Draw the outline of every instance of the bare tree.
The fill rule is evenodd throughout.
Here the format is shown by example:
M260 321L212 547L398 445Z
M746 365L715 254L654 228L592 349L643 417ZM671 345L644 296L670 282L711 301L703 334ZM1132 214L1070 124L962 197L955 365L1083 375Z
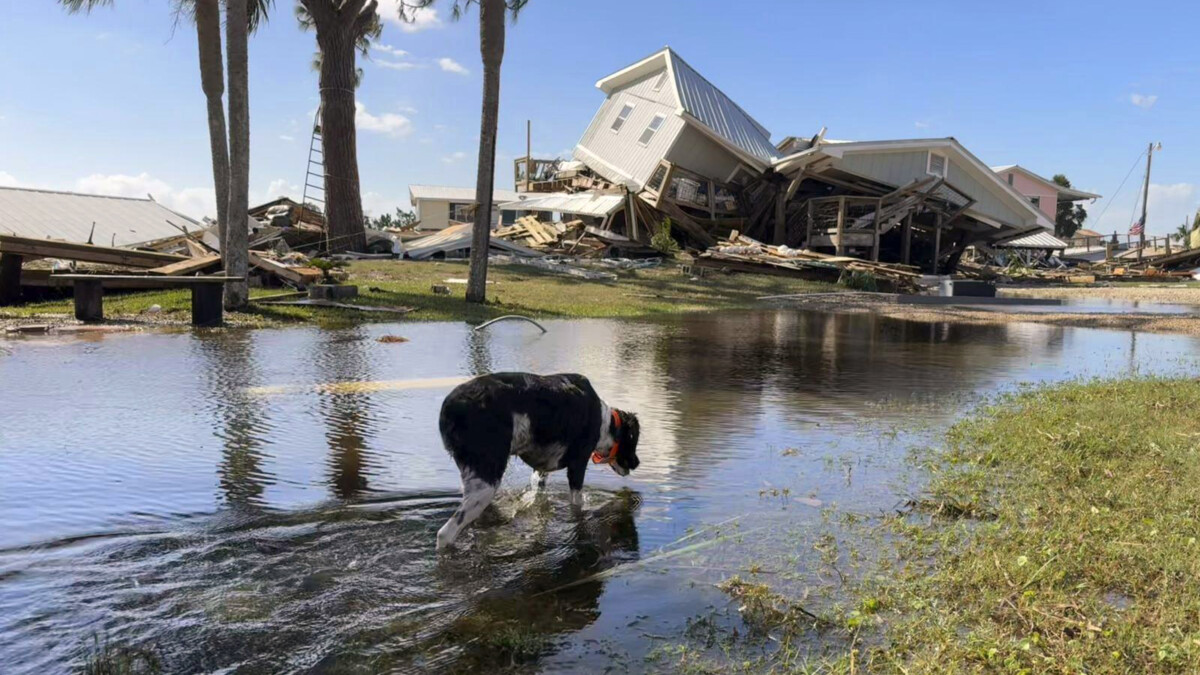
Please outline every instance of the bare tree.
M320 125L323 141L326 224L329 249L333 251L366 250L365 229L356 148L355 93L359 72L356 67L356 52L366 53L370 43L381 31L376 0L299 0L297 16L303 29L315 29L319 51Z

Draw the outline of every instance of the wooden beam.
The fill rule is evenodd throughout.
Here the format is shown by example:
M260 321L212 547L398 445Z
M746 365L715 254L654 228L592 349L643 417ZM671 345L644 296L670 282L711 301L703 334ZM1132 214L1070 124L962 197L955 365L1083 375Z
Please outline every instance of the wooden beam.
M283 279L299 285L307 285L320 280L323 275L319 269L304 267L288 267L276 261L265 258L254 251L249 251L249 262L254 266L272 273Z
M21 279L22 265L24 260L21 255L3 252L0 256L0 306L16 304L21 300Z
M194 326L211 327L220 326L223 321L223 284L202 284L192 286L192 322Z
M806 248L812 248L812 243L813 225L815 214L814 204L811 198L807 203L807 223L804 246Z
M157 274L167 276L182 276L197 273L220 264L221 260L221 255L213 254L202 257L191 258L175 263L147 270L147 274Z
M805 171L802 169L790 183L786 193L786 200L790 201L793 198L801 183L808 177Z
M102 280L87 280L79 279L73 285L75 319L82 321L103 321L103 310L102 306L103 290Z
M932 272L934 275L938 275L941 243L942 227L942 220L943 216L939 213L936 218L937 218L935 229L935 240Z
M842 241L844 229L845 211L845 196L838 197L838 209L836 225L836 238L835 251L836 255L841 256L845 254L845 247Z
M776 245L782 245L786 244L786 211L787 197L785 191L780 190L776 197L774 225L774 239L772 243Z
M140 268L152 268L189 259L185 256L170 254L42 239L38 239L11 235L0 235L0 253L9 253L26 256L54 258L86 262L102 263Z
M911 260L911 247L912 225L912 213L905 216L902 239L902 245L901 262L905 265L909 265Z
M873 238L872 261L879 262L880 235L882 226L883 198L881 197L877 203L877 208L873 225Z

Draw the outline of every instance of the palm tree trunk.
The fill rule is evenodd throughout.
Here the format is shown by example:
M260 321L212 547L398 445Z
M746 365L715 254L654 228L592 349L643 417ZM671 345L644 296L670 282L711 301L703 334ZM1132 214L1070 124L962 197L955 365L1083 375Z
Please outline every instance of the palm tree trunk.
M495 158L500 88L500 71L504 53L506 6L505 0L479 0L480 24L480 43L484 74L480 140L478 159L475 214L466 300L473 303L485 303L488 258L492 218Z
M229 160L228 139L223 101L224 87L224 73L221 40L220 7L219 0L195 0L195 18L199 51L199 60L202 88L206 98L213 176L215 191L219 241L224 243L229 201Z
M317 25L321 59L320 73L321 127L324 154L326 214L328 242L330 251L365 251L366 245L356 147L355 100L355 38L353 34L353 22L338 18L333 26Z
M248 0L226 0L227 13L226 22L228 61L230 161L229 197L225 238L221 246L227 275L243 277L243 281L230 283L225 286L224 304L227 309L240 309L248 303L248 285L245 280L248 270L248 217L249 165L248 39Z

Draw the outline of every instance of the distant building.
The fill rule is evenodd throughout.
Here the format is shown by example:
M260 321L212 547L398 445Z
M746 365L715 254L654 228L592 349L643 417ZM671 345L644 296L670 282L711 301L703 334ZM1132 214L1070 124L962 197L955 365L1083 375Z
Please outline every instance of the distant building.
M417 185L409 185L410 203L415 207L419 230L440 230L454 224L473 223L475 206L475 188ZM518 210L501 209L501 204L518 200L519 196L514 190L493 190L493 213L492 224L494 228L502 224L511 224L522 215Z
M1052 181L1018 165L991 167L1010 186L1026 198L1053 221L1056 217L1058 203L1100 199L1101 195L1060 186Z

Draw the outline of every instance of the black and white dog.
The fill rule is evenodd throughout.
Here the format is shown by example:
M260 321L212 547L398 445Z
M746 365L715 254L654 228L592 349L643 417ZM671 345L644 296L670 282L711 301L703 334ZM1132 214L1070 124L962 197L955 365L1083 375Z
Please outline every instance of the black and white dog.
M437 549L449 546L463 529L477 518L493 499L511 455L516 455L535 470L531 479L534 489L542 488L549 473L566 467L572 505L582 505L582 487L589 456L593 463L606 463L619 475L626 476L640 464L636 452L639 435L639 424L636 415L609 407L601 400L586 377L576 374L541 376L524 373L498 373L477 377L455 388L444 401L440 413L439 426L444 445L460 469L464 494L460 507L437 534Z

